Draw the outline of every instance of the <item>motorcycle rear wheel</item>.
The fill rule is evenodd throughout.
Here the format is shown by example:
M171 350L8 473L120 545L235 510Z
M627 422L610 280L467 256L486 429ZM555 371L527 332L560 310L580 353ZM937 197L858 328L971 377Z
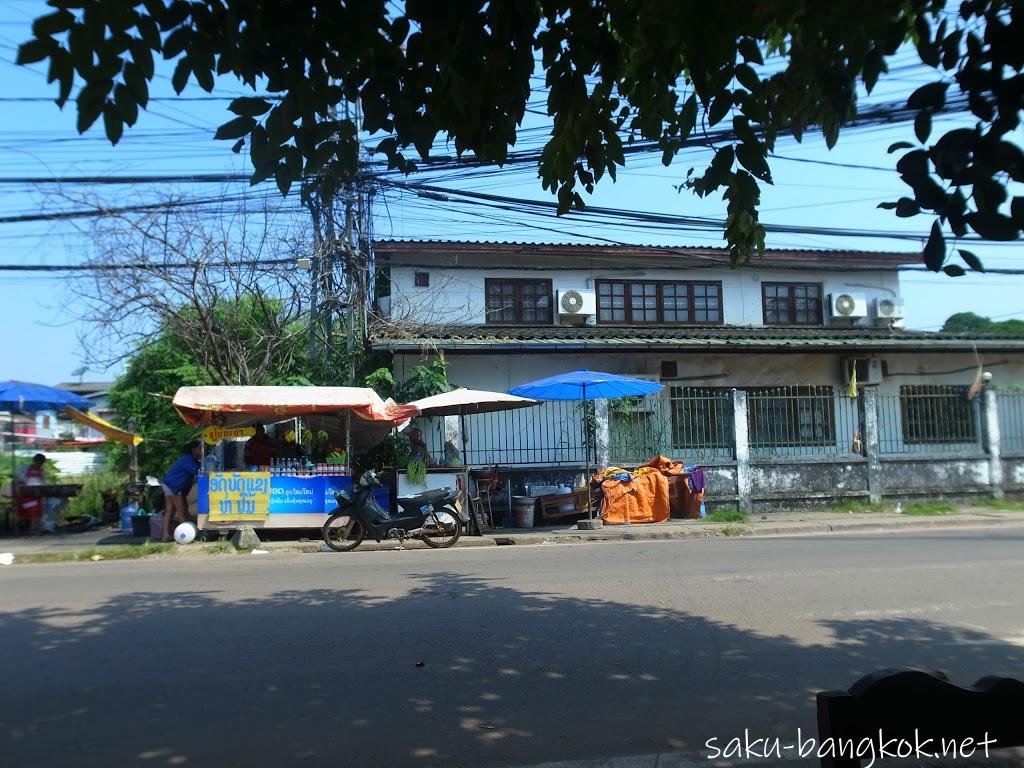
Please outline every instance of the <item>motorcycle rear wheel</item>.
M421 536L424 543L433 548L445 548L450 547L456 543L460 537L462 529L462 522L457 512L449 507L441 507L426 515L423 524L423 532Z
M364 539L366 534L364 527L358 519L353 518L350 512L344 511L338 511L331 515L324 524L321 531L323 540L328 547L335 551L344 552L352 551L360 545ZM350 520L352 524L350 529L345 533Z

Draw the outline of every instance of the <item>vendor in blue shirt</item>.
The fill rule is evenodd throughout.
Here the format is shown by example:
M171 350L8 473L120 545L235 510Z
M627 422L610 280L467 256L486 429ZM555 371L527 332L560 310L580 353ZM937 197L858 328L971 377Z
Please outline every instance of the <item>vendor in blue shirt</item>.
M169 533L171 520L184 521L189 517L186 497L200 469L200 461L202 450L200 440L193 440L184 446L182 454L163 477L162 484L165 500L165 505L162 530L162 541L167 542L172 541Z

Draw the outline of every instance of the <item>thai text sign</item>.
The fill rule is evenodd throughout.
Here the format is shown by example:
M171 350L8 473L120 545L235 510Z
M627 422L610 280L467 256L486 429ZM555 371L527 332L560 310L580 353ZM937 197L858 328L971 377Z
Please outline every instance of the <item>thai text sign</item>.
M268 472L224 472L222 473L210 473L208 477L208 498L209 520L213 522L242 522L252 520L264 520L269 513L271 480Z
M255 428L251 427L239 427L235 428L212 426L205 427L202 434L204 442L209 445L215 445L221 440L226 439L247 438L255 435Z

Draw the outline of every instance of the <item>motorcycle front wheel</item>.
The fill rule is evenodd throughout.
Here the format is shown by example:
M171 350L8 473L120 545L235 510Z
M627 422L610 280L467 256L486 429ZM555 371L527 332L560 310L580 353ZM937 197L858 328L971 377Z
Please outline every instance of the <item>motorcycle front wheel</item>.
M427 514L423 522L422 531L422 539L424 543L433 548L446 548L455 544L461 535L462 524L458 513L450 507L442 507Z
M335 551L344 552L353 550L361 544L366 534L364 527L349 511L338 511L331 515L322 527L322 537L327 546Z

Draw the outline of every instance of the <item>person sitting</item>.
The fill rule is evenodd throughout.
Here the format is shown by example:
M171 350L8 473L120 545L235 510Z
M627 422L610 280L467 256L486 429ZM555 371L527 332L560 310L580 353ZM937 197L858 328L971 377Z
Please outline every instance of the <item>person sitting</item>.
M244 463L246 467L267 467L271 465L275 452L273 442L267 434L263 424L255 424L256 433L245 443L244 454Z
M162 533L162 541L166 542L171 541L170 526L172 520L183 521L188 518L188 507L186 501L186 495L190 489L200 469L200 461L202 450L200 441L194 440L185 445L182 454L165 475L162 482L165 500Z
M34 456L31 463L18 473L14 486L18 517L28 521L28 533L33 536L38 535L40 530L40 522L43 516L44 502L42 497L22 495L21 488L25 486L41 485L45 484L45 480L43 468L46 461L46 456L40 453Z

